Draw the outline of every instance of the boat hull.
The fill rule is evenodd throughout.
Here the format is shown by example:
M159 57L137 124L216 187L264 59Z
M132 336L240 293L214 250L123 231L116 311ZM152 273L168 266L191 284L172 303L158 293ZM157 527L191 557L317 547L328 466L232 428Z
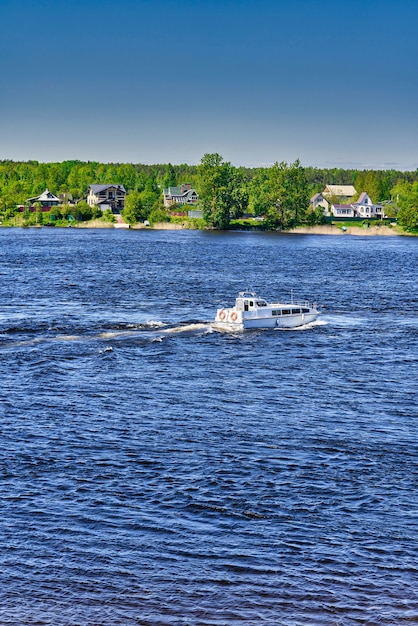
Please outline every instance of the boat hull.
M243 329L270 328L297 328L313 322L318 318L318 314L310 313L308 314L298 314L286 316L280 318L248 319L243 320Z

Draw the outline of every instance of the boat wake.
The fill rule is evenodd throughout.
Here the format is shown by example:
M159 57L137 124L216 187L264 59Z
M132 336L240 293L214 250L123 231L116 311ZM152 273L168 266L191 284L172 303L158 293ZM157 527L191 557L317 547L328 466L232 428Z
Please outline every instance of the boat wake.
M145 323L137 324L119 324L111 328L91 332L88 328L70 332L63 332L64 328L60 328L60 332L55 334L38 334L17 338L15 328L11 338L7 332L2 332L0 336L0 349L11 349L26 346L31 346L59 342L65 343L87 341L93 342L97 341L113 342L133 341L160 342L171 337L180 336L189 336L216 333L243 333L234 325L223 324L219 325L211 321L203 322L197 321L187 322L171 325L155 320L151 320ZM263 330L278 331L301 331L328 324L323 318L296 328L282 328L245 330L246 333Z
M191 323L189 324L176 326L176 327L165 329L165 334L191 333L198 332L205 330L210 332L210 323Z
M28 329L23 329L21 338L17 338L18 329L13 328L13 333L9 334L7 330L2 332L0 336L0 349L7 349L59 342L102 341L117 341L141 339L147 341L160 341L164 338L181 334L188 335L212 332L210 322L187 322L175 325L166 324L160 321L152 320L145 323L137 324L122 324L103 330L97 329L97 333L88 328L71 329L68 333L61 327L57 333L51 334L50 329L46 335L44 331L40 334L35 328L28 337Z

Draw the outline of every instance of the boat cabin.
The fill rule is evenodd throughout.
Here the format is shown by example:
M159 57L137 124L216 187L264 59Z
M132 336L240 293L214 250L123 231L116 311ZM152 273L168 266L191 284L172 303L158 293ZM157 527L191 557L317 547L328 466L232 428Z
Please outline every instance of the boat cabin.
M260 309L268 308L272 316L289 315L298 315L310 313L310 309L307 304L303 306L295 304L294 306L287 304L281 305L278 303L272 304L263 299L257 297L256 293L250 292L240 292L238 297L236 299L235 307L236 311L247 312L252 312L256 315L260 315L261 313ZM270 314L265 312L262 316L263 317Z
M257 298L256 294L251 292L241 292L236 299L235 307L237 311L254 311L258 308L268 306L267 302L263 299Z

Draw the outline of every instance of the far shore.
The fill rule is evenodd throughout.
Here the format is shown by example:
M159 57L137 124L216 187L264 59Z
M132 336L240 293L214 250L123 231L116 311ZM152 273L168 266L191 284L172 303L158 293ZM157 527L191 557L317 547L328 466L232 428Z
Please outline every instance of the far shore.
M413 233L406 233L402 231L395 225L391 227L384 225L373 225L368 227L354 226L349 226L344 229L335 225L327 225L302 226L287 230L281 231L272 231L257 229L240 229L238 226L222 232L236 232L240 231L251 232L280 232L284 234L315 235L336 235L340 236L344 235L361 236L417 236ZM146 230L195 230L196 228L190 221L183 222L164 222L156 223L150 226L140 223L129 226L124 224L127 229L137 230L141 229ZM95 219L87 222L82 222L72 225L73 228L94 229L111 229L119 227L112 222ZM42 225L31 226L32 227L38 228Z
M319 225L315 226L298 227L285 232L300 234L332 235L344 235L369 236L399 236L403 234L395 227L391 227L384 225L376 225L368 227L352 226L348 227L344 230L334 225Z
M299 227L292 229L281 231L284 234L322 235L344 235L367 236L401 236L405 234L401 232L395 227L391 227L384 225L377 225L366 228L362 227L348 227L344 230L334 225L318 225L316 226L311 226ZM156 224L152 227L144 227L142 224L133 226L133 228L150 228L160 230L173 230L190 229L190 226L176 223L168 223L160 223ZM276 231L265 231L255 230L249 232L278 232ZM239 227L235 229L230 229L232 232L240 230Z

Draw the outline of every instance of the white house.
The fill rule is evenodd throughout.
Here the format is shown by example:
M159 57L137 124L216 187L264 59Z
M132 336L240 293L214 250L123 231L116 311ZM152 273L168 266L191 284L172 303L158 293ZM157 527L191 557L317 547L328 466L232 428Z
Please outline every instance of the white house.
M163 190L164 198L164 206L169 207L175 204L180 206L187 205L196 205L199 198L197 192L193 189L189 183L185 183L180 186L174 187L169 187Z
M352 212L348 211L349 204L348 204L357 193L353 185L335 185L327 184L323 192L315 194L309 201L315 210L318 206L322 207L324 215L327 216L336 215L337 211L342 216L347 216ZM332 200L337 198L341 204L335 205L331 205ZM339 207L338 211L335 207Z
M383 209L382 205L378 204L374 204L366 192L362 192L360 196L356 202L352 205L354 209L355 213L357 217L368 218L381 218L383 213Z
M353 206L349 204L334 204L332 205L331 206L331 213L334 217L338 217L351 218L355 216Z
M108 209L118 214L125 206L126 195L126 191L123 185L115 184L103 185L93 184L88 187L87 203L92 207L97 206L103 211Z
M382 217L383 211L382 205L378 204L374 204L366 192L362 192L357 201L350 204L335 204L331 205L331 214L335 217L346 217L369 218L378 218Z

